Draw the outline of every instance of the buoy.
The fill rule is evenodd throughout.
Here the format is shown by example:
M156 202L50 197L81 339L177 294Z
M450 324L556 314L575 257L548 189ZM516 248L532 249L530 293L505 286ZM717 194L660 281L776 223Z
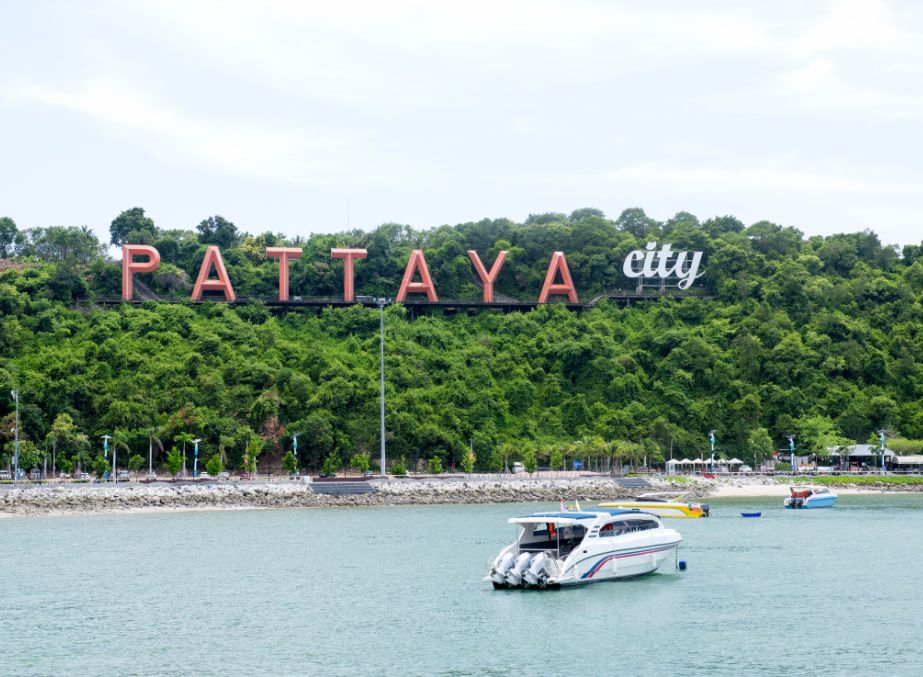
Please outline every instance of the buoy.
M678 565L680 571L685 571L687 567L687 564L685 560L679 560Z

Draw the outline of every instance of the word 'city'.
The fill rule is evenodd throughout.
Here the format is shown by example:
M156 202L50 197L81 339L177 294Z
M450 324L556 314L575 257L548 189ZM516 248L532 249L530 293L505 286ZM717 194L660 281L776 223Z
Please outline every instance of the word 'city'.
M671 244L664 244L658 251L656 243L648 242L644 250L631 251L624 260L623 273L630 278L675 278L679 289L687 290L698 277L703 252L673 252ZM237 300L218 246L208 246L204 256L192 294L192 300L200 301L205 291L221 292L229 302ZM160 253L150 245L125 244L122 248L122 300L132 300L134 273L153 273L160 265ZM438 302L437 292L422 250L417 249L411 252L396 299L401 304L408 294L425 294L429 302ZM570 303L579 303L578 296L563 252L553 252L538 302L543 305L551 295L566 295ZM470 249L467 253L483 286L483 299L485 303L494 303L493 287L506 260L509 251L500 251L488 273L477 252ZM344 261L344 302L354 302L355 261L367 258L367 250L356 248L333 248L330 257ZM303 249L294 247L267 247L266 256L279 259L279 301L289 301L289 261L302 257ZM137 262L134 257L147 257ZM210 277L213 267L216 278Z

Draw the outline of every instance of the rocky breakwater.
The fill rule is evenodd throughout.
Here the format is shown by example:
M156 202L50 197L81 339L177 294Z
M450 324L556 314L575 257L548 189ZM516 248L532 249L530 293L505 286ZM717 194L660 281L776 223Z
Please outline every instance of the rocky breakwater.
M300 482L195 484L134 484L114 486L86 485L55 485L3 486L0 490L0 514L41 514L115 512L135 510L169 510L362 506L457 503L544 502L575 499L588 501L630 497L646 491L675 488L665 482L653 482L650 489L626 489L606 476L568 479L503 479L468 481L461 479L399 479L370 482L375 490L365 494L335 496L315 493L309 484Z

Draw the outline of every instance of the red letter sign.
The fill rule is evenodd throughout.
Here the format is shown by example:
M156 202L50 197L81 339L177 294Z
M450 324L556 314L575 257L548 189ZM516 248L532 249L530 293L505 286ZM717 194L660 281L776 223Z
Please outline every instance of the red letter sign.
M356 259L365 259L367 256L367 250L363 249L344 249L334 248L330 250L332 258L339 259L344 259L344 301L351 302L354 300L354 265L353 261Z
M224 293L226 300L233 302L236 298L221 255L217 246L212 245L207 248L192 295L192 300L200 301L204 291L220 291ZM218 280L209 280L208 275L214 264Z
M413 250L409 259L397 298L397 303L403 303L407 293L426 293L430 302L437 302L438 298L422 250ZM421 278L421 282L412 282L413 277L415 272L419 272Z
M570 303L579 303L577 294L575 290L566 260L563 252L554 252L548 270L546 277L539 299L540 304L547 303L547 300L550 295L567 295ZM558 272L560 272L562 283L555 283Z
M508 251L504 250L500 251L488 275L476 251L468 249L467 253L473 264L483 284L483 298L485 303L492 303L494 299L493 294L493 285L504 263Z
M158 268L160 261L160 254L154 247L146 245L123 245L122 250L123 255L122 264L122 299L128 301L132 299L133 291L133 273L138 272L153 272ZM148 257L147 261L134 262L133 257L137 255L144 255Z
M301 248L279 247L268 247L265 252L269 258L280 258L279 283L279 301L289 301L289 260L300 258L303 252Z

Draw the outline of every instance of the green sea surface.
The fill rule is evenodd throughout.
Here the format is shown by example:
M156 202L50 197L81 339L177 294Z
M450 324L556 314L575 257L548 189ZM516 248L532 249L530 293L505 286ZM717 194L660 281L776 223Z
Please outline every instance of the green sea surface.
M422 506L0 518L0 675L527 675L923 675L923 597L917 572L923 549L923 495L842 496L833 510L783 511L780 499L713 500L710 519L666 521L685 537L679 554L689 568L680 573L671 566L644 578L556 591L495 591L483 578L489 560L517 533L505 520L552 504ZM762 510L761 519L743 519L740 511Z

